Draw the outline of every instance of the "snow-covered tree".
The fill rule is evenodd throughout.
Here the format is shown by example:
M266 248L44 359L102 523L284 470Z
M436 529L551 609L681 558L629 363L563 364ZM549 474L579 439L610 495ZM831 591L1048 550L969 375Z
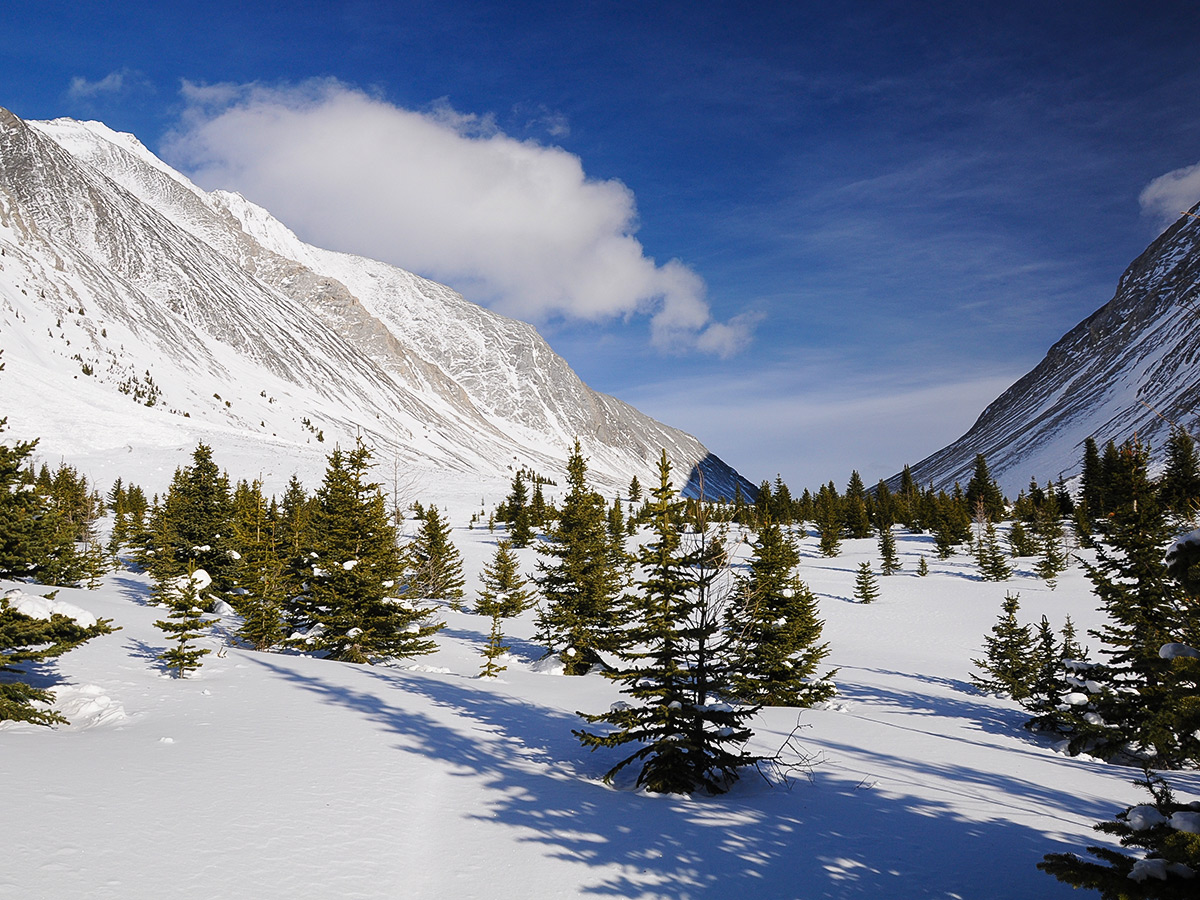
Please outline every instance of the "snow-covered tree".
M291 601L292 616L302 631L293 638L300 648L325 652L331 658L358 663L373 663L384 659L425 654L437 649L432 637L443 625L433 620L431 611L410 600L401 590L402 558L380 486L368 480L371 452L360 440L348 455L337 448L329 455L326 472L313 508L307 589Z
M190 672L200 668L202 658L212 652L210 648L199 647L195 642L208 631L212 620L205 618L200 594L211 582L205 570L190 569L181 576L161 576L157 578L152 599L170 609L166 619L153 622L162 631L175 643L157 656L168 668L175 671L177 678L183 678Z
M1149 791L1151 802L1128 807L1110 820L1094 825L1096 831L1117 837L1122 848L1134 850L1133 854L1094 845L1086 849L1099 861L1086 860L1073 853L1048 854L1037 867L1072 887L1098 890L1103 900L1195 900L1200 890L1200 802L1185 803L1177 800L1166 781L1148 769L1143 779L1133 782Z
M44 725L67 722L65 718L52 710L40 708L34 704L50 704L55 697L50 690L35 687L16 677L26 674L24 663L37 663L54 658L95 637L113 632L111 620L94 618L80 610L55 601L52 594L46 597L28 595L15 589L0 598L0 720L12 720Z

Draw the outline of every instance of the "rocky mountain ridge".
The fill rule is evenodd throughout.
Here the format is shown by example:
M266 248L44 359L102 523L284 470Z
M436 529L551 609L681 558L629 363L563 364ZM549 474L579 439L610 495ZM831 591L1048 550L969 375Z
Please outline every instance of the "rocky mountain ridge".
M532 327L470 303L449 288L380 262L308 246L266 212L233 193L202 191L135 140L98 123L67 120L28 123L0 109L0 346L7 369L0 377L0 400L14 430L42 434L51 451L67 456L101 453L108 448L230 439L261 444L266 457L306 448L317 455L360 434L393 464L420 470L505 477L521 466L554 476L578 436L598 483L616 486L653 478L660 448L666 448L680 484L686 477L694 494L702 473L707 495L732 495L738 485L751 494L754 488L694 438L586 386Z
M1163 448L1173 423L1197 436L1200 419L1200 220L1186 213L1152 243L1122 274L1112 299L1057 341L1039 364L990 404L964 436L911 468L919 483L945 487L969 480L975 454L983 453L993 475L1011 497L1034 477L1041 482L1080 473L1084 440L1093 436L1101 446L1110 438L1119 443L1135 435L1155 448Z

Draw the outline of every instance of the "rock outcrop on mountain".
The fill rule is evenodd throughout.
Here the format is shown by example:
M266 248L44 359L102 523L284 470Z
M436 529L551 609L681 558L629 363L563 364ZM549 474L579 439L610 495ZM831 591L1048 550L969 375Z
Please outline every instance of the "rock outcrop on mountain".
M653 484L660 448L665 448L677 474L689 475L693 494L702 474L708 496L732 496L738 484L749 496L754 488L694 438L586 386L531 326L476 306L448 288L381 262L307 246L266 211L233 193L202 191L132 138L98 123L61 120L28 123L0 109L0 343L8 369L0 378L0 402L13 427L44 422L59 445L83 453L147 442L178 443L181 433L232 435L242 442L261 441L263 455L284 454L297 445L348 443L361 434L386 460L423 470L502 477L522 467L555 476L575 438L581 441L594 478L609 485L626 485L634 474Z
M1113 298L1054 344L1042 361L986 408L967 434L911 468L917 482L942 487L969 480L975 454L984 453L993 475L1011 497L1034 477L1041 482L1080 473L1084 441L1091 435L1102 446L1110 438L1119 443L1135 435L1155 448L1163 448L1173 423L1195 435L1200 412L1200 219L1185 214L1159 237L1123 272Z

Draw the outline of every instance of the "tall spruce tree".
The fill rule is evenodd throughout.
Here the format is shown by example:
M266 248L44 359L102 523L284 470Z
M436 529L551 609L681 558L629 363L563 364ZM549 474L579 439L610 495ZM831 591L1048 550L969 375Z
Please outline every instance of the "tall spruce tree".
M1181 428L1173 427L1168 441L1166 451L1166 465L1159 484L1159 500L1166 511L1181 517L1191 517L1197 512L1196 505L1200 500L1200 465L1194 441L1188 433Z
M1015 700L1022 701L1029 697L1034 680L1040 668L1034 653L1035 645L1030 629L1018 621L1019 594L1006 593L999 619L992 627L990 636L984 638L985 650L983 659L973 659L972 663L982 674L971 673L971 681L983 690L1006 694Z
M506 501L504 519L508 524L509 539L515 547L522 548L528 546L533 534L527 491L523 471L518 471L513 480L510 494Z
M897 554L895 537L890 526L881 526L879 530L879 549L881 560L881 575L890 576L900 571L902 567Z
M284 640L284 609L287 596L287 567L281 542L278 507L263 496L260 481L242 482L235 492L235 512L232 528L240 559L238 578L240 587L231 604L243 619L237 633L256 650L267 650Z
M1092 522L1106 513L1107 487L1104 474L1104 467L1098 447L1094 437L1088 437L1085 441L1082 465L1080 500Z
M821 642L823 623L818 616L816 598L795 572L800 556L788 532L769 521L756 536L748 575L737 579L726 617L726 629L734 638L733 688L737 697L745 703L769 706L808 707L831 698L836 692L831 672L817 677L817 668L829 652L828 644Z
M843 531L842 502L832 481L820 488L814 504L815 523L819 536L819 549L823 556L833 557L838 555Z
M990 474L984 455L980 453L975 457L973 474L966 491L967 508L973 511L978 505L982 506L989 520L993 522L999 522L1004 518L1005 506L1003 494Z
M539 630L550 642L549 651L559 653L568 675L582 675L601 660L601 653L615 650L622 641L622 623L618 599L623 586L624 574L614 555L615 539L609 535L606 502L588 485L586 461L577 439L567 462L567 493L563 500L559 517L538 550L539 556L535 581L545 600L539 619Z
M448 602L452 609L461 609L465 582L462 569L461 557L451 538L450 526L442 517L437 506L432 505L425 509L418 532L407 549L408 577L408 593L415 597L444 600Z
M870 536L871 524L865 487L857 470L853 470L848 482L842 505L845 532L851 539L862 539Z
M357 663L372 663L393 657L407 657L431 652L437 648L432 637L443 625L433 620L431 610L420 606L401 595L402 557L379 484L369 481L371 452L359 439L350 454L335 448L328 458L326 472L313 509L307 590L293 601L293 615L307 634L297 642L302 648L324 652L330 658Z
M1097 524L1096 562L1083 564L1109 621L1089 634L1101 641L1100 654L1107 659L1089 672L1090 679L1101 684L1090 700L1096 716L1076 715L1073 719L1071 749L1109 757L1129 752L1158 768L1173 768L1200 758L1200 738L1180 726L1180 700L1183 689L1171 661L1160 654L1161 647L1178 641L1195 625L1196 611L1180 585L1170 575L1163 555L1171 534L1147 473L1148 451L1138 441L1125 442L1108 471L1111 513Z
M586 730L575 732L583 744L592 749L638 743L639 748L608 771L606 781L631 764L642 764L636 783L655 793L724 792L743 768L761 760L733 747L744 744L752 735L746 723L757 707L738 707L726 701L731 695L728 639L721 626L723 599L716 577L726 564L724 542L710 534L706 523L696 530L685 547L682 522L682 506L670 483L670 465L664 450L659 463L660 481L650 505L651 539L638 554L642 574L630 644L621 653L623 667L613 674L632 703L617 704L607 713L583 716L589 724L604 723L613 729L602 733Z
M226 599L236 587L237 562L232 537L232 500L227 477L221 473L213 459L211 447L200 442L193 452L191 465L177 470L163 502L153 513L149 527L150 546L143 548L141 560L154 578L167 579L178 576L193 568L205 571L211 580L206 593ZM212 601L202 596L202 604L208 606Z
M1058 576L1068 569L1069 559L1064 545L1064 533L1059 515L1060 511L1057 503L1046 503L1038 510L1035 522L1035 540L1040 555L1035 567L1036 572L1053 590L1056 586Z

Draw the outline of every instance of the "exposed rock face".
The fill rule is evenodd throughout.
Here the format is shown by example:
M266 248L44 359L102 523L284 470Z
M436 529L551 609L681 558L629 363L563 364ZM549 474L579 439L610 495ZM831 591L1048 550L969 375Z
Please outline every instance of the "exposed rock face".
M1051 348L1044 360L991 404L964 436L911 468L919 482L944 486L969 479L975 454L983 452L994 475L1011 497L1033 477L1040 481L1079 474L1085 438L1093 436L1101 446L1110 438L1119 442L1136 435L1156 448L1163 447L1173 421L1195 434L1200 409L1200 220L1185 215L1147 248L1123 273L1114 298L1070 331Z
M498 475L522 466L556 475L575 437L580 438L595 478L610 485L627 484L633 475L653 484L660 447L666 449L680 480L703 470L707 494L731 496L738 484L750 495L754 488L691 436L657 422L621 401L589 389L531 327L470 303L448 288L380 262L310 247L262 209L233 193L202 191L132 138L99 124L68 120L28 123L0 109L0 341L6 361L34 367L48 383L66 378L79 396L128 398L129 432L150 434L170 416L191 418L275 445L311 441L314 434L345 443L361 432L384 456L429 469ZM108 437L97 427L91 440L100 451Z

